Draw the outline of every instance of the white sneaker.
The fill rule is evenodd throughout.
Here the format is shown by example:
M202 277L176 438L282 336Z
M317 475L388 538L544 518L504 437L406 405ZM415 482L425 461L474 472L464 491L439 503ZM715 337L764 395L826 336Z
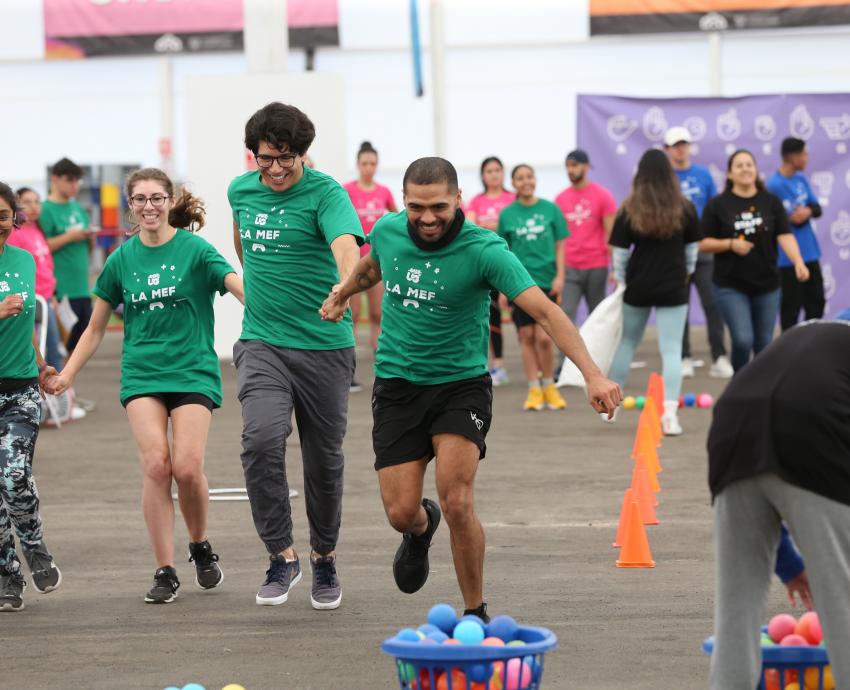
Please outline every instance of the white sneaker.
M694 378L694 364L692 358L688 357L682 359L682 378Z
M674 436L681 435L683 431L678 419L677 413L679 405L678 400L663 401L664 412L661 417L661 421L662 431L665 436Z
M87 413L84 409L74 404L71 411L71 420L78 420L86 417Z
M728 379L734 375L734 370L728 358L724 355L718 357L710 367L709 376L713 378Z

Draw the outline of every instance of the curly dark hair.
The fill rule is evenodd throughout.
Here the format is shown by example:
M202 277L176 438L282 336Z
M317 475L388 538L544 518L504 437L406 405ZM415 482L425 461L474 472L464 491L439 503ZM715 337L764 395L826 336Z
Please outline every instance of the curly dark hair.
M300 155L304 155L314 140L316 132L312 121L301 111L293 106L273 101L256 112L248 121L245 128L245 146L256 155L259 148L260 142L264 141L274 148L280 150L287 146L291 152Z

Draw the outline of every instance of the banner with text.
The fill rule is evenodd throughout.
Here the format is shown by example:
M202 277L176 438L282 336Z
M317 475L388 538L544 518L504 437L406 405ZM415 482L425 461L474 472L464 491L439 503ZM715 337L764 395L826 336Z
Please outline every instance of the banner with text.
M661 147L665 131L672 126L686 126L692 137L692 161L708 168L718 188L724 188L728 155L739 148L745 148L754 153L760 173L766 178L779 167L782 138L793 136L806 141L810 156L806 174L823 208L823 216L813 222L822 253L821 261L827 302L827 315L833 315L850 305L850 131L850 94L793 94L752 96L735 98L642 99L611 96L579 95L578 100L577 145L588 151L593 168L592 177L612 191L619 203L627 196L638 160L648 147Z
M243 0L170 0L155 2L144 0L43 0L45 43L45 56L49 59L69 59L113 55L188 53L216 51L241 51L243 47ZM338 17L338 0L288 0L287 8L290 46L295 48L339 44Z

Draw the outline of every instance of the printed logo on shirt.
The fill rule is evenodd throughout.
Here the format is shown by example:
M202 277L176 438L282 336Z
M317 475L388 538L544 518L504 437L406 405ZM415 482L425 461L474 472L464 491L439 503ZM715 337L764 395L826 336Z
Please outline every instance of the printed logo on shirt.
M546 232L545 222L545 218L543 214L535 213L532 218L528 219L524 226L517 228L516 233L517 237L523 238L527 241L536 241L540 235Z
M759 211L754 207L750 207L750 209L742 212L736 216L733 227L736 233L741 234L747 237L756 234L759 230L763 230L764 220Z
M156 311L165 311L168 304L172 308L177 308L176 302L184 300L176 297L178 288L183 279L181 271L174 265L163 264L159 267L160 271L146 274L134 272L130 281L134 288L142 287L142 289L125 289L125 301L133 310L143 314ZM133 283L142 284L137 286ZM145 288L143 281L147 284Z
M268 214L261 213L256 215L254 222L256 225L260 225L265 226L268 220Z
M698 180L694 177L688 176L680 180L680 189L683 196L693 203L702 196L703 191L699 184Z
M356 209L359 217L369 224L375 224L384 214L385 208L375 199L369 199L363 207Z
M582 199L578 201L573 209L565 214L569 226L581 226L585 221L590 219L592 215L591 203L586 199Z
M402 298L401 306L419 309L422 305L430 311L449 309L446 305L439 302L438 296L445 288L440 282L440 267L429 260L421 267L411 267L406 270L405 275L406 286L399 280L393 280L392 273L385 281L385 290L391 295L397 295ZM395 271L400 271L398 265L399 257L394 257Z

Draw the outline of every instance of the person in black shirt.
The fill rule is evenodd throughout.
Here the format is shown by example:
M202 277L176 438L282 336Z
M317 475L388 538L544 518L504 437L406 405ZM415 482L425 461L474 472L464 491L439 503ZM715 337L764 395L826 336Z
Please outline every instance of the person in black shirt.
M728 160L726 189L707 203L702 219L703 240L700 244L700 251L716 254L713 278L717 303L730 332L732 343L731 361L736 373L749 361L751 352L758 355L772 340L778 312L780 298L777 242L792 263L798 280L804 283L810 276L788 223L788 217L779 198L766 191L759 177L753 155L745 150L737 150Z
M716 573L715 635L710 687L714 690L752 690L759 680L761 667L760 628L766 613L767 596L783 520L804 558L812 595L821 621L837 687L850 688L850 608L846 605L850 586L850 355L850 322L814 320L786 331L734 377L716 404L708 438L709 484L714 504Z
M688 303L688 278L695 268L700 231L695 208L681 193L678 180L666 155L660 151L650 148L640 159L632 190L616 217L610 240L613 247L614 273L618 281L626 284L623 309L623 335L611 368L611 379L623 386L628 375L634 352L641 340L652 307L656 308L659 344L662 360L665 395L664 409L661 420L665 435L677 435L683 432L677 417L678 401L682 377L681 348Z

